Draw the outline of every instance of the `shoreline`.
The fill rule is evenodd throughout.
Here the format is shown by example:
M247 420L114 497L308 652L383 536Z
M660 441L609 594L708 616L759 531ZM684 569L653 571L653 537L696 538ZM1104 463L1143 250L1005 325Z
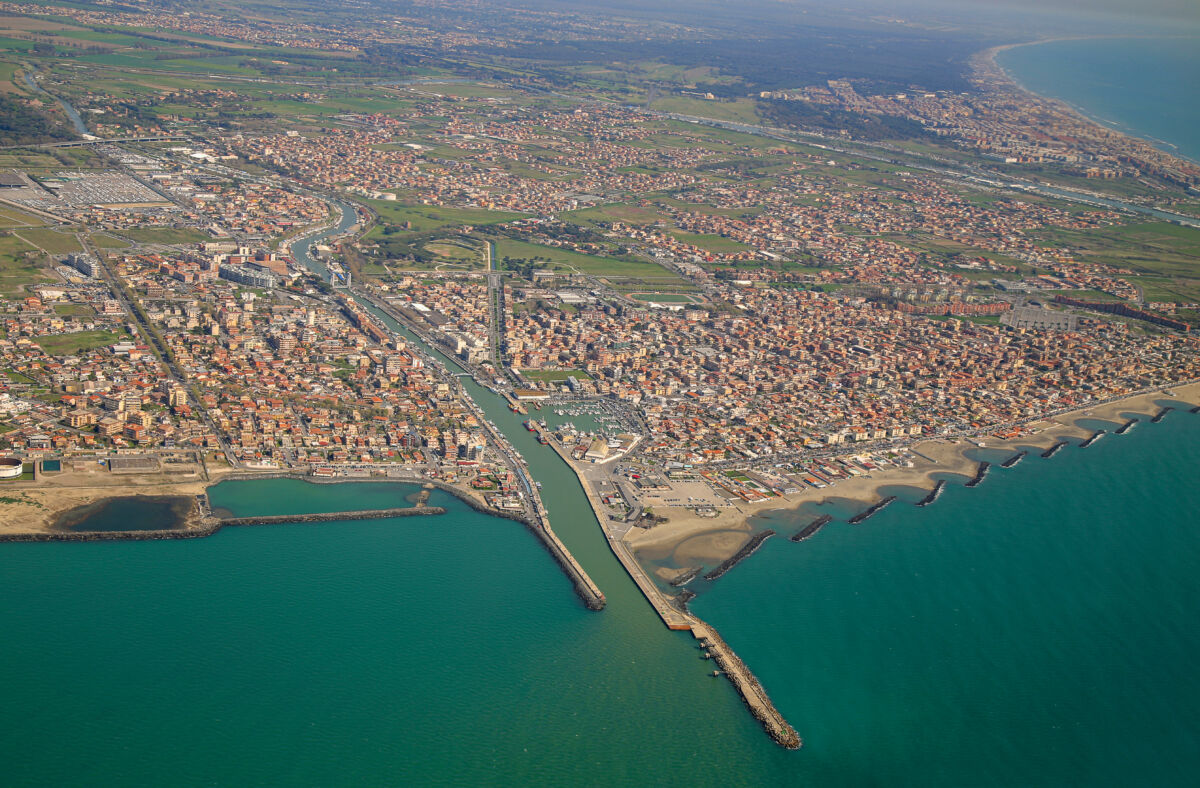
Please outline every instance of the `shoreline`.
M716 565L738 551L754 534L766 528L778 528L779 524L763 517L772 513L795 512L805 505L838 503L862 506L857 514L878 504L886 495L884 488L901 486L922 490L928 497L943 476L959 476L964 484L977 474L981 462L966 455L980 450L1040 453L1064 440L1075 445L1094 435L1097 429L1079 426L1073 422L1085 419L1111 422L1116 428L1129 420L1123 413L1138 414L1144 422L1163 409L1154 402L1161 399L1200 404L1200 382L1179 386L1142 393L1099 405L1087 406L1031 423L1032 433L1006 440L985 437L978 440L933 438L910 447L918 460L911 467L893 467L866 475L847 478L823 489L809 489L752 504L743 501L733 502L714 517L704 517L689 509L655 506L656 513L667 517L667 522L627 538L627 542L650 573L661 561L673 559L680 572L704 565Z
M1022 82L999 62L997 56L1004 52L1020 48L1074 41L1129 40L1194 40L1195 36L1180 35L1176 36L1166 35L1095 34L1074 36L1058 36L995 46L977 52L967 60L976 76L986 75L986 67L990 66L994 74L1001 76L1013 87L1019 91L1035 98L1060 104L1068 109L1079 118L1113 133L1149 144L1161 152L1199 166L1200 156L1195 157L1182 153L1177 144L1151 136L1121 122L1098 114L1067 99L1034 90Z

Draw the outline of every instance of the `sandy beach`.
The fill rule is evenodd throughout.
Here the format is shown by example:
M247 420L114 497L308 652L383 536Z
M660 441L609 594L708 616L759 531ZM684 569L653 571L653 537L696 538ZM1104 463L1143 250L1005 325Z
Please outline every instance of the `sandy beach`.
M807 503L818 503L832 498L860 501L864 509L881 499L880 488L901 485L931 490L937 484L933 476L951 473L970 478L979 464L965 454L979 448L1000 450L1045 449L1064 439L1081 440L1094 432L1074 422L1086 419L1110 421L1117 427L1133 416L1147 421L1161 409L1155 402L1169 400L1200 405L1200 382L1187 385L1138 395L1097 406L1084 408L1025 425L1029 433L1007 441L988 436L975 440L931 439L911 446L914 464L910 467L891 467L866 475L844 479L824 489L812 489L755 503L737 501L719 509L716 517L704 516L687 508L655 506L655 513L667 521L648 529L632 529L625 540L645 564L669 559L684 570L647 566L656 576L669 581L690 567L716 564L733 555L753 534L752 517L773 510L790 510Z

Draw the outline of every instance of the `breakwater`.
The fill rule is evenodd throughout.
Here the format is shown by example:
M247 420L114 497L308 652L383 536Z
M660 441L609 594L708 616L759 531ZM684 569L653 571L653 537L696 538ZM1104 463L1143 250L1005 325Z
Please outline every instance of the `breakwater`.
M965 484L966 487L971 488L975 487L981 483L985 478L990 468L990 463L985 461L980 463L975 475Z
M743 560L755 552L765 541L776 533L773 529L767 529L752 538L733 555L704 576L706 580L715 580L723 575Z
M815 536L818 531L825 525L832 521L832 515L822 515L811 522L797 533L790 537L790 541L795 542L800 542Z
M1047 459L1052 457L1068 444L1068 442L1064 440L1060 440L1040 454L1042 458Z
M1151 423L1158 423L1170 412L1175 409L1171 407L1164 407L1151 419Z
M1101 429L1094 432L1093 434L1080 444L1080 448L1087 448L1100 439L1103 435L1107 434L1107 430Z
M670 581L669 585L676 587L682 587L699 575L701 571L701 567L694 567L678 577Z
M774 706L760 682L715 630L697 619L692 628L693 635L734 685L751 714L758 720L774 741L788 749L798 749L803 745L799 735L786 721Z
M947 484L946 480L938 480L932 490L922 499L915 504L917 507L925 507L930 505L938 499L944 490Z
M851 518L848 522L851 524L858 524L869 518L889 505L896 500L896 496L887 496L869 508Z
M1135 425L1140 421L1136 418L1131 418L1114 432L1116 435L1122 435L1126 433Z
M169 540L203 538L213 535L224 527L232 527L377 519L386 519L410 516L431 516L445 514L445 508L424 506L377 510L343 511L336 512L232 518L199 517L195 511L185 527L122 531L50 531L0 535L0 542L117 541Z
M294 515L270 515L234 518L223 518L218 521L218 527L268 525L290 523L310 523L355 520L383 519L413 516L441 515L447 513L443 507L433 506L414 506L402 508L300 514Z
M1028 452L1029 451L1023 450L1001 463L1001 467L1006 469L1014 467L1016 465L1027 456Z

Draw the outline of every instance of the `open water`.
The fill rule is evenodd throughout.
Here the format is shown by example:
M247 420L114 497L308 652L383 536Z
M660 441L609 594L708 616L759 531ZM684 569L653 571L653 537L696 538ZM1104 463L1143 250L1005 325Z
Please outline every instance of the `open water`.
M1010 75L1029 90L1066 101L1089 116L1127 134L1143 137L1174 153L1200 162L1200 38L1145 38L1068 40L1018 47L1001 52L996 60Z
M544 446L523 446L564 539L609 597L602 613L585 611L556 565L522 525L478 513L437 491L432 501L451 510L444 516L223 530L211 538L192 541L0 544L1 704L8 714L0 735L6 785L115 785L656 784L683 780L691 785L1186 785L1200 769L1200 688L1193 660L1200 643L1194 617L1200 606L1200 492L1187 482L1200 468L1200 417L1178 411L1157 424L993 473L975 490L954 486L926 510L898 502L857 527L834 522L804 544L777 537L703 593L694 604L747 660L807 743L800 752L784 752L768 741L724 680L712 680L689 635L666 632L609 553L569 471ZM240 513L315 511L341 503L333 486L269 482L218 485L213 503ZM398 503L415 488L397 487Z

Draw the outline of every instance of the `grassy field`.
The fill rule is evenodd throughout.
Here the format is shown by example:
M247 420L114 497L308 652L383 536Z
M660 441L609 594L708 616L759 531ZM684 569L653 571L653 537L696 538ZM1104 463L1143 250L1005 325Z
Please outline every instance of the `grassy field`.
M689 295L680 293L632 293L629 297L635 300L645 302L670 303L695 303L695 298Z
M483 251L480 247L480 243L457 238L441 238L429 242L424 245L424 250L450 262L469 264L473 267L481 267L483 263Z
M104 234L96 234L91 236L91 242L97 247L101 249L120 249L129 247L129 243L123 240Z
M86 331L70 334L34 337L34 341L47 353L53 355L72 355L85 351L113 344L121 338L117 333L109 331Z
M522 376L531 381L558 382L562 382L569 378L574 378L582 380L590 380L591 376L587 372L578 369L562 370L536 369L523 369L521 372Z
M54 306L54 312L61 316L90 316L95 314L95 310L92 307L85 304L58 304Z
M366 200L367 204L379 214L381 223L395 225L410 224L410 229L417 232L428 232L448 227L465 225L482 226L506 222L527 216L526 214L480 209L462 209L439 206L409 205L399 202L375 200ZM372 238L382 234L382 229L378 226L367 235Z
M667 112L748 124L758 124L761 120L757 111L755 101L747 98L738 98L731 102L713 101L683 96L667 96L652 102L651 108L658 111Z
M738 241L718 235L706 234L696 234L680 231L672 231L670 234L682 243L687 243L717 254L742 252L753 248Z
M63 255L73 253L80 253L84 250L78 239L72 234L49 228L20 229L14 233L24 240L53 255Z
M12 207L6 205L0 207L0 228L9 228L36 227L45 224L40 218L32 214L26 213Z
M544 261L545 267L600 276L608 276L657 279L666 278L674 280L679 278L657 265L651 262L594 256L542 245L508 239L496 240L496 256L501 260L505 257L520 258Z
M0 294L11 297L23 294L23 286L48 280L35 259L25 259L31 253L38 257L38 250L17 236L0 237Z
M208 234L198 230L187 228L146 227L121 230L122 234L139 243L154 244L178 244L197 243L212 240Z
M635 206L616 204L612 204L562 213L561 218L565 221L580 224L587 223L591 224L620 222L636 225L647 225L662 221L665 217L652 210Z

